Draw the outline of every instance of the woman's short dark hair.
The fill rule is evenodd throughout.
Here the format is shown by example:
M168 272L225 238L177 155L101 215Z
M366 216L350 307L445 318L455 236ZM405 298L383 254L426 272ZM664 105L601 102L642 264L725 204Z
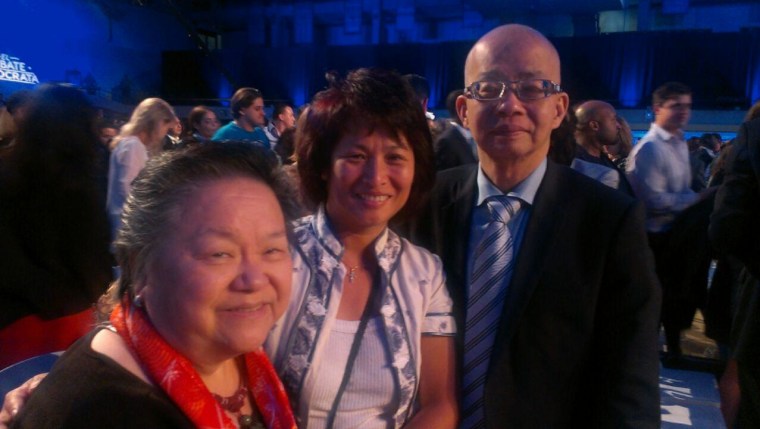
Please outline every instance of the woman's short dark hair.
M348 134L360 132L372 133L376 130L382 130L398 138L405 137L414 155L414 180L408 201L397 217L403 217L412 212L419 206L434 183L435 173L432 139L423 110L409 85L397 72L363 68L349 73L345 80L334 80L328 89L320 92L315 96L309 108L299 119L296 134L296 158L302 189L306 197L314 204L324 203L327 199L328 179L334 150L339 141Z
M197 131L200 125L204 119L207 113L211 112L216 116L214 112L210 108L200 105L193 108L188 115L188 121L191 129Z
M299 209L293 198L294 193L279 166L278 160L271 151L248 143L227 141L223 143L210 142L203 145L194 145L181 149L164 152L150 160L134 181L122 214L122 223L114 242L116 258L121 270L118 295L132 294L135 281L145 272L146 265L162 238L171 233L171 223L176 220L176 212L186 197L199 187L210 181L228 178L243 177L260 181L272 189L283 211L287 224L298 217Z
M255 100L259 98L263 98L262 93L257 89L248 87L244 87L237 90L233 95L230 102L230 107L233 118L238 119L241 115L240 110L244 109L252 105Z

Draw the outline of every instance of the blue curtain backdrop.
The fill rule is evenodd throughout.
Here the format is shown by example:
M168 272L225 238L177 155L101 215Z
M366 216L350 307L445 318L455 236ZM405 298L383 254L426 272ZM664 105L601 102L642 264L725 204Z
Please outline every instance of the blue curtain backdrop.
M760 28L735 33L687 32L617 33L605 35L553 39L562 59L563 85L574 102L589 99L604 99L619 107L640 108L649 105L652 90L665 81L679 80L693 88L695 108L704 109L745 109L760 98ZM394 69L402 73L416 73L427 77L431 86L431 107L442 108L448 91L463 87L463 65L471 43L452 42L439 44L336 46L311 46L280 48L253 47L218 51L213 62L196 52L174 52L165 54L163 60L164 93L168 98L227 98L238 86L253 86L262 90L266 98L290 100L300 106L325 86L324 73L331 69L344 74L353 68L374 66ZM232 77L232 83L228 83L213 63L221 62Z
M749 55L747 56L748 66L746 69L746 87L745 91L753 102L760 100L760 30L756 29L754 31L748 32L747 36L748 42L750 46L749 51Z

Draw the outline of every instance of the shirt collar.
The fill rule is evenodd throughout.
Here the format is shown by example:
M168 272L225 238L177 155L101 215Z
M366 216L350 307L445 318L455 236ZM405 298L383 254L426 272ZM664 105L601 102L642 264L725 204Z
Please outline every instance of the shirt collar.
M341 259L344 251L343 246L335 234L332 226L327 216L324 204L320 204L312 219L312 224L317 237L324 247L328 249L334 255L336 259ZM389 237L389 229L385 228L375 240L374 244L375 254L380 255L386 247Z
M529 205L532 205L536 194L545 174L547 167L547 160L545 157L540 165L527 177L506 194L500 190L490 181L482 170L479 162L477 179L478 193L477 206L479 206L488 198L494 196L505 195L518 198Z
M273 121L270 121L268 125L267 126L267 130L275 137L279 137L279 133Z
M670 141L674 139L677 141L683 140L683 134L681 130L677 133L671 133L666 130L657 124L655 123L651 123L651 128L659 138L665 141Z

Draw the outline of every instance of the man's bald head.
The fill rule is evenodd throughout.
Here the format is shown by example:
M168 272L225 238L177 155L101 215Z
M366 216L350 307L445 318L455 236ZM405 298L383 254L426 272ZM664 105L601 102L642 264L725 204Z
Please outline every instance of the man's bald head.
M611 112L615 113L614 107L608 103L598 100L591 100L583 103L575 109L575 115L578 125L586 124L590 121L598 119L600 115L606 112Z
M496 97L477 99L469 89L457 99L457 111L464 126L469 128L478 147L479 158L483 170L489 179L504 191L510 189L538 167L546 157L549 148L551 131L561 124L569 103L567 94L560 90L560 61L556 49L546 38L534 29L521 25L511 24L499 27L484 35L473 47L468 55L465 66L465 86L469 88L473 83L492 88L501 88L501 94Z
M595 152L601 149L601 147L616 144L620 138L620 125L617 119L617 113L613 106L603 101L597 100L591 100L583 103L575 109L575 114L577 126L575 135L578 142L582 146Z
M465 62L465 87L477 80L473 75L484 61L491 62L501 59L506 60L514 55L516 50L541 52L546 78L561 84L561 71L559 55L552 43L541 33L530 27L518 24L508 24L496 28L487 33L479 39L470 51Z

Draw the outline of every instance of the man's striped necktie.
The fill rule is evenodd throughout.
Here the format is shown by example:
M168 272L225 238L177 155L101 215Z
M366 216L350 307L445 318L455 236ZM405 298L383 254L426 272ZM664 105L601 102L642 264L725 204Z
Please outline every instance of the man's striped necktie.
M468 294L467 311L464 336L465 342L462 420L459 427L464 429L484 427L483 399L485 378L489 363L491 350L500 319L513 265L513 242L511 234L506 224L513 215L519 210L521 203L520 199L503 196L491 197L486 201L491 218L475 251Z

